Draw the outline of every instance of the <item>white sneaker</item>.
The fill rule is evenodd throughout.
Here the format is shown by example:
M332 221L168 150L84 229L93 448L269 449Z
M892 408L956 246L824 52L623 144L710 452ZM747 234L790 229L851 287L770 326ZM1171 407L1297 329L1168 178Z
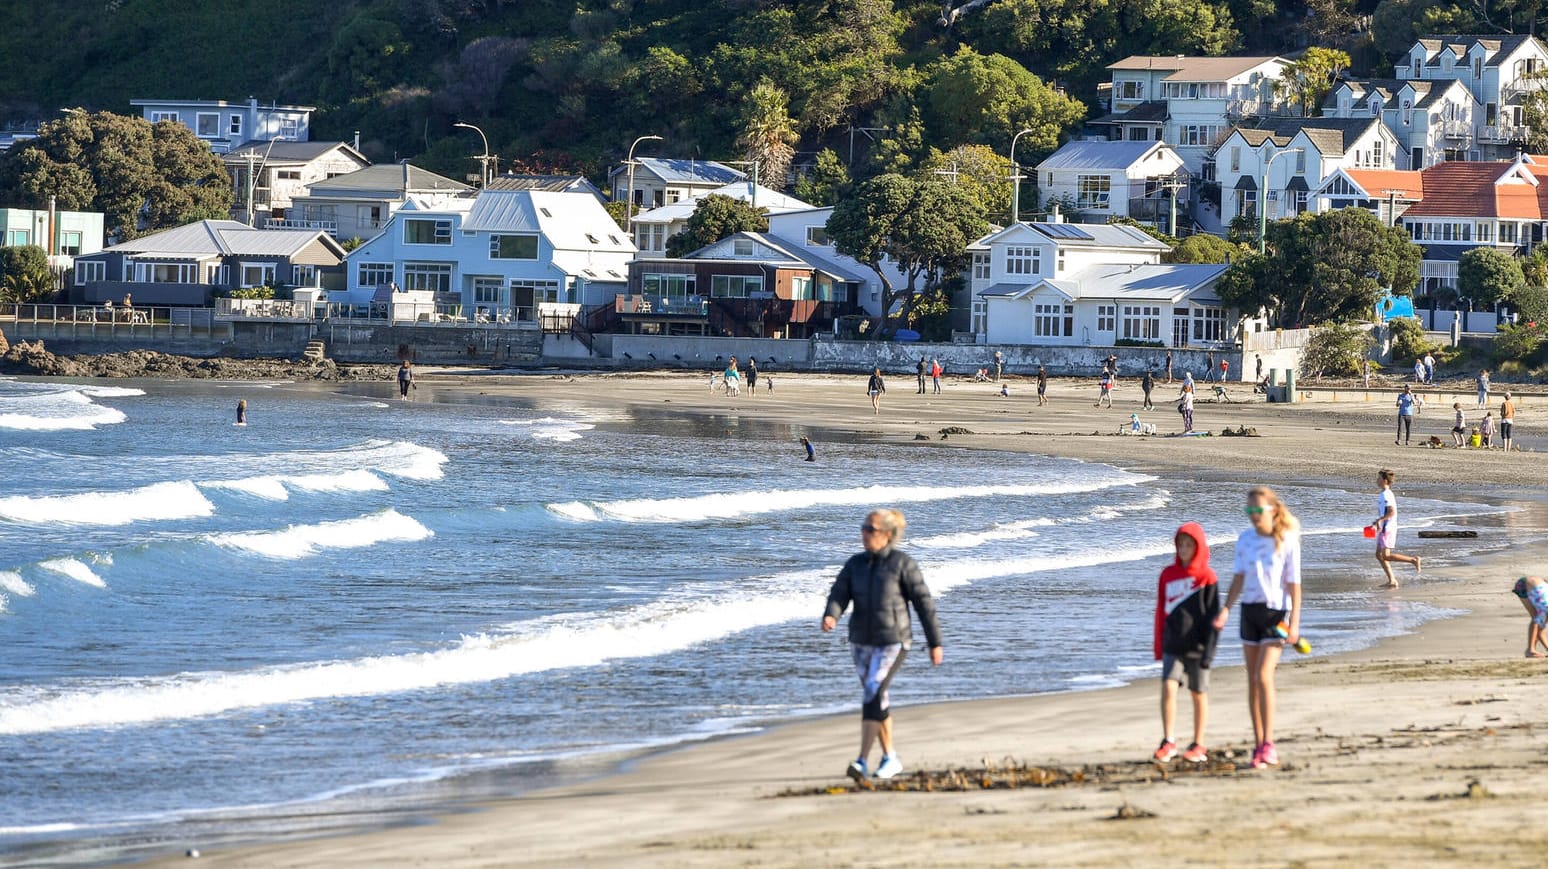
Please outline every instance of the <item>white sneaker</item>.
M882 760L875 773L875 777L881 779L889 779L903 772L903 766L899 758L895 755L885 755Z
M865 759L855 759L847 768L846 773L850 778L858 782L862 781L869 777L869 773Z

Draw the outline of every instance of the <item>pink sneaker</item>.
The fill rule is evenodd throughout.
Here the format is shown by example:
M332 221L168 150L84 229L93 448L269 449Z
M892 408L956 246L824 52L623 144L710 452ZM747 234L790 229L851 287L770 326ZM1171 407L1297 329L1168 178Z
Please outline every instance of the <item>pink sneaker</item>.
M1279 759L1277 755L1277 751L1273 742L1269 741L1264 743L1261 749L1261 760L1264 765L1273 766L1279 765Z
M1196 764L1208 761L1208 753L1204 746L1193 742L1182 754L1182 760Z
M1158 762L1167 762L1177 756L1178 752L1177 745L1171 740L1163 740L1153 754L1153 759Z
M1264 745L1257 745L1254 750L1250 764L1250 768L1255 769L1263 769L1267 764L1263 761L1264 749Z

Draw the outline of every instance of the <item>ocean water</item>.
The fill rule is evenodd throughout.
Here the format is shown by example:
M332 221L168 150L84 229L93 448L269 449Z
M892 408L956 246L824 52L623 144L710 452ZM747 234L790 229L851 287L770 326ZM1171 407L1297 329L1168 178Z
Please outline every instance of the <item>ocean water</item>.
M396 402L385 383L341 393L287 383L138 382L130 385L0 382L0 649L0 851L156 829L173 842L178 826L224 819L230 829L284 832L328 811L410 803L466 774L499 772L497 790L512 791L570 759L733 733L794 716L850 709L858 700L843 638L816 630L826 590L871 505L898 505L910 518L907 544L939 599L949 665L908 667L893 692L899 703L1102 687L1149 674L1154 584L1179 521L1202 521L1227 575L1245 487L1156 479L1109 466L1010 454L868 443L731 416L698 420L474 396L442 402ZM1359 530L1372 513L1372 493L1291 486L1281 490L1306 522L1307 633L1324 653L1364 645L1438 614L1370 593L1379 575ZM1406 529L1439 521L1487 523L1498 507L1403 498ZM803 463L798 435L813 434L820 461ZM250 426L232 425L237 399L248 400Z

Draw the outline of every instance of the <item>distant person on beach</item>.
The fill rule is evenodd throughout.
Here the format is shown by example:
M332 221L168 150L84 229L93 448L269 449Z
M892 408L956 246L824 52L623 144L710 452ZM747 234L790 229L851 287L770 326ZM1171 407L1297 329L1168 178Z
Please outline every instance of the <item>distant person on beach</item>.
M246 416L247 418L247 403L245 399L241 399L238 403L236 411L236 420L235 424L239 426L243 426L247 425Z
M926 357L922 354L917 365L917 394L926 394L926 376L928 367Z
M1387 579L1384 589L1395 589L1400 586L1390 566L1391 562L1412 563L1418 575L1421 571L1422 558L1400 554L1394 551L1397 537L1396 500L1391 487L1396 475L1391 469L1383 469L1378 472L1379 495L1377 501L1378 517L1372 525L1376 532L1376 558Z
M1454 446L1461 448L1465 446L1466 441L1466 437L1468 430L1466 424L1465 414L1459 402L1454 402L1453 406L1454 412L1454 424L1452 431Z
M1111 392L1113 383L1112 374L1105 366L1099 380L1099 396L1094 406L1099 407L1105 406L1110 408L1112 404Z
M1223 383L1227 382L1229 374L1229 367L1230 363L1228 358L1222 358L1219 363L1220 371L1220 382Z
M1414 364L1414 379L1416 383L1423 383L1425 379L1425 370L1424 363L1422 358L1416 358Z
M1545 627L1548 627L1548 583L1543 578L1535 576L1522 576L1515 582L1512 591L1521 601L1530 616L1525 657L1532 658L1541 658L1545 655L1537 650L1539 646L1548 649L1548 639L1545 639Z
M1119 374L1119 366L1118 357L1114 354L1110 354L1104 363L1115 382Z
M1036 382L1039 406L1047 405L1049 402L1047 395L1048 375L1043 365L1039 365Z
M731 356L727 366L724 370L722 375L728 395L740 395L741 377L736 356Z
M1193 429L1195 402L1195 392L1191 380L1184 383L1178 405L1178 409L1184 420L1183 434L1191 433Z
M897 548L906 524L902 512L881 508L870 513L860 529L864 551L848 559L829 592L820 628L825 632L834 631L839 617L853 603L848 628L852 657L863 688L862 729L859 757L848 766L845 774L859 782L871 775L868 759L874 744L879 740L883 756L873 775L878 779L890 779L904 770L894 744L888 689L912 643L912 627L907 610L911 605L924 631L933 666L943 663L942 639L933 598L914 559Z
M1477 395L1478 399L1477 406L1477 410L1483 410L1487 408L1490 385L1490 376L1488 370L1484 368L1477 376L1476 381Z
M1481 446L1486 449L1492 448L1495 431L1495 423L1492 411L1486 411L1484 418L1479 422L1479 430L1481 441Z
M1167 385L1173 382L1173 352L1169 349L1166 354L1165 359L1165 373Z
M1395 405L1398 411L1397 426L1397 437L1394 441L1395 445L1408 443L1411 438L1411 430L1413 417L1417 408L1417 398L1413 393L1411 385L1405 385L1403 390L1396 399Z
M400 391L400 399L407 400L410 389L413 385L414 377L410 361L406 359L401 361L400 367L397 373L397 378Z
M885 393L885 385L878 366L874 370L868 381L867 389L873 408L873 414L879 414L879 403L881 395Z
M807 437L803 436L799 439L806 452L806 456L805 461L810 462L815 462L815 452L813 446Z
M1142 379L1141 384L1143 395L1143 400L1142 409L1147 410L1153 410L1152 395L1152 391L1155 384L1152 370L1147 369Z
M756 396L758 378L758 372L755 358L749 357L746 373L749 396Z
M1435 359L1431 353L1427 352L1423 359L1425 378L1425 384L1434 384Z
M994 368L994 382L1000 382L1003 371L1004 360L1003 353L997 349L994 354L993 358Z
M1512 447L1513 427L1516 409L1511 392L1507 391L1504 395L1504 400L1501 407L1501 414L1499 424L1502 447L1508 453Z
M1264 375L1264 370L1263 361L1260 354L1255 354L1255 375L1254 380L1258 382L1262 382Z
M1207 353L1205 372L1206 381L1213 381L1215 366L1215 355L1213 351Z
M1009 397L1008 384L1002 383L1001 385L1001 389L999 393L999 397Z
M1371 360L1367 357L1363 361L1362 367L1364 383L1364 388L1368 390L1370 385L1371 365Z
M1162 688L1161 707L1163 739L1152 757L1164 763L1178 756L1178 747L1174 737L1178 687L1186 681L1193 702L1194 722L1192 743L1180 754L1186 762L1201 763L1208 759L1203 737L1207 721L1209 672L1220 634L1213 624L1221 611L1217 578L1209 563L1209 552L1205 532L1199 524L1190 522L1180 527L1174 536L1175 560L1160 572L1155 616L1154 657L1162 663Z
M933 394L937 395L941 393L940 379L943 373L943 368L938 358L933 358L930 371L933 383Z
M1273 740L1275 697L1274 674L1284 645L1298 642L1302 612L1300 523L1272 489L1259 486L1249 492L1246 511L1252 525L1237 538L1232 581L1224 607L1214 621L1216 630L1223 630L1229 618L1230 608L1241 600L1239 631L1248 679L1248 698L1256 745L1250 766L1255 769L1277 765L1279 760ZM1275 629L1284 624L1284 637Z

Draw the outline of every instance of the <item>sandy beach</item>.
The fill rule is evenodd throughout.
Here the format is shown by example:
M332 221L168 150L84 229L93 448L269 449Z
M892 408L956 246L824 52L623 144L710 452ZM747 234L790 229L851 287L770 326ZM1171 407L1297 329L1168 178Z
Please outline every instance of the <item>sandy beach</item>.
M1397 470L1399 491L1523 505L1484 532L1513 543L1476 559L1453 558L1445 540L1413 541L1426 566L1422 579L1405 572L1397 597L1463 612L1355 654L1302 658L1288 653L1279 677L1281 769L1257 772L1220 763L1208 775L1145 763L1159 736L1153 680L1108 690L934 704L897 710L898 739L911 770L980 769L1015 763L1080 772L1085 781L1056 787L938 792L824 792L839 785L857 731L853 715L778 724L758 733L647 755L600 779L521 795L411 825L213 851L191 841L151 865L186 864L182 848L201 848L202 862L225 866L668 866L1303 865L1541 865L1542 836L1526 818L1548 791L1540 721L1548 720L1547 661L1522 658L1527 617L1508 589L1514 576L1542 569L1548 513L1539 500L1548 478L1538 435L1548 397L1522 398L1522 453L1392 447L1391 388L1365 401L1300 405L1200 404L1196 428L1254 427L1257 438L1135 438L1110 435L1138 409L1137 381L1122 381L1112 409L1094 409L1095 381L1054 381L1050 407L1038 408L1032 382L1014 378L1004 399L995 385L951 381L940 396L914 394L913 378L892 378L880 414L872 415L862 378L774 374L776 391L737 398L710 394L699 374L477 376L422 372L420 398L471 392L649 414L758 419L791 426L790 461L799 461L798 435L822 441L859 437L1080 458L1166 476L1221 481L1221 498L1239 499L1250 482L1331 482L1361 490L1380 466ZM1218 752L1251 752L1242 671L1225 667L1213 677L1210 748ZM1180 428L1171 386L1159 385L1156 411L1141 414L1165 433ZM1414 434L1447 436L1451 412L1431 402ZM1036 637L1022 638L1029 667L1036 667ZM1136 641L1136 664L1148 661L1149 637Z

